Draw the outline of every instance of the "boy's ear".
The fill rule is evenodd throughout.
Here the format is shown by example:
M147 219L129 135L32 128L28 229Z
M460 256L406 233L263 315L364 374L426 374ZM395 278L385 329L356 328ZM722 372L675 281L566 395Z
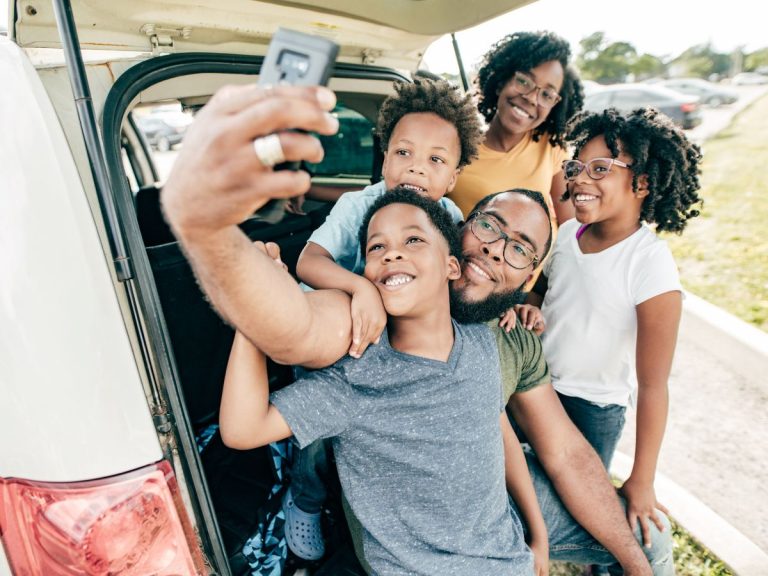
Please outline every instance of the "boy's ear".
M381 173L382 181L385 177L385 173L387 166L387 162L388 156L387 151L383 151L383 159L381 169Z
M458 259L454 255L449 255L448 268L448 280L455 280L461 278L461 267Z
M447 187L446 193L448 193L452 192L456 184L459 175L461 171L461 168L456 168L453 173L452 177Z
M638 177L638 188L635 194L637 198L644 198L649 195L648 184L648 178L647 174L643 174Z

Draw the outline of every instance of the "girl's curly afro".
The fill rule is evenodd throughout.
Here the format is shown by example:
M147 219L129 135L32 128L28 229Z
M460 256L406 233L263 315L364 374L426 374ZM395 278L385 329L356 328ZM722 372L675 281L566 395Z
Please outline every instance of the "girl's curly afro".
M624 116L612 107L601 113L583 113L575 118L569 128L568 140L572 143L575 158L584 145L594 138L602 135L614 158L621 152L632 157L633 190L637 191L641 174L647 176L648 193L641 207L641 219L648 223L655 223L657 231L683 232L688 220L699 215L699 211L690 207L695 204L702 204L702 199L698 196L701 155L699 147L689 141L682 131L665 115L653 108L640 108ZM570 193L566 192L562 199L567 199Z
M571 54L570 47L567 41L551 32L521 32L510 34L495 44L485 55L478 74L479 100L478 109L489 123L496 113L499 93L516 72L527 72L544 63L556 60L562 65L564 72L564 83L560 92L561 100L552 109L544 122L533 131L533 137L536 142L545 133L552 145L564 145L567 123L583 106L584 98L583 87L578 75L569 64Z

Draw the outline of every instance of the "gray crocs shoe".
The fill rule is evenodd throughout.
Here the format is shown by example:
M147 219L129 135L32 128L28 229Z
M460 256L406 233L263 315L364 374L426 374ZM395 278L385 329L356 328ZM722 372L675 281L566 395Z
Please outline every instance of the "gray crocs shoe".
M325 554L325 547L321 527L321 513L306 513L296 505L289 487L283 499L282 508L285 515L285 535L288 546L293 553L300 558L307 560L318 560Z

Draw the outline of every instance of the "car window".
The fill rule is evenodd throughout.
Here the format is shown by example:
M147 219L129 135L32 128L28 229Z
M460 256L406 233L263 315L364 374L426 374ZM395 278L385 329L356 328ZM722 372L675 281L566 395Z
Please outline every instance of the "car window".
M336 135L328 136L321 136L320 139L325 151L325 156L321 163L308 165L310 172L317 176L349 176L370 178L372 174L374 153L374 124L360 113L339 103L333 113L339 119L339 129Z

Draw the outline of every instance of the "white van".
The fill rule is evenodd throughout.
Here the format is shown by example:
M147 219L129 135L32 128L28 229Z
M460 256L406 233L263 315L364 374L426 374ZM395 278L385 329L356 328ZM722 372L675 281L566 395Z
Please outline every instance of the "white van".
M331 84L340 99L341 134L325 140L329 152L323 164L311 167L317 188L358 189L378 177L380 154L371 132L378 108L394 80L415 71L426 47L440 35L471 26L523 4L528 0L458 1L434 0L302 0L270 3L251 0L138 0L130 3L111 0L10 1L8 37L0 36L0 430L0 575L131 575L248 574L243 547L274 482L269 450L238 452L226 449L215 434L219 398L232 332L208 306L159 210L158 192L174 154L168 145L154 150L136 120L158 108L191 116L223 84L255 82L269 39L278 25L331 38L342 46ZM278 241L290 267L307 238L328 212L329 204L308 201L303 214L289 214L276 225L255 219L242 224L251 237ZM290 377L278 368L273 373L276 386Z

